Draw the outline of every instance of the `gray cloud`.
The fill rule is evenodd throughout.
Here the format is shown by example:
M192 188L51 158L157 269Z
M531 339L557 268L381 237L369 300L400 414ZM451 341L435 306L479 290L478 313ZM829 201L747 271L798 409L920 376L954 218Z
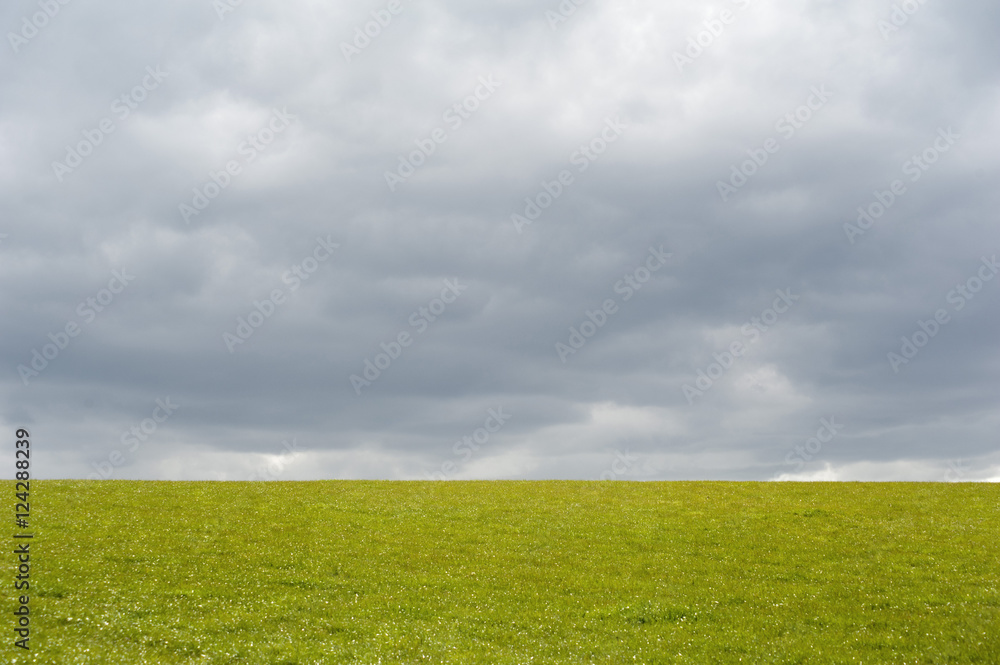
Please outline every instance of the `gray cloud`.
M998 7L987 2L927 3L891 29L893 3L609 3L592 0L556 23L559 3L401 2L387 21L388 5L242 3L220 17L211 2L63 5L29 40L19 33L40 4L18 1L0 12L8 40L0 64L0 254L3 424L30 427L38 450L35 472L43 477L248 478L273 462L282 479L336 477L425 478L452 461L454 478L733 478L982 480L1000 477L997 326L1000 280L985 281L972 299L954 296L999 249ZM466 460L454 450L497 407L513 416ZM557 349L611 298L615 312L563 362ZM941 308L950 318L904 365L890 359ZM906 189L860 235L844 231L898 180ZM800 464L787 461L831 416L844 427ZM661 245L672 257L636 289L620 286ZM744 331L787 288L800 299L774 322ZM122 269L136 278L100 310L86 304ZM147 434L158 401L168 397L180 406ZM685 393L701 373L720 375L691 404ZM958 138L915 168L943 129ZM349 377L364 376L366 361L385 366L358 392ZM391 190L385 173L400 174L400 157L418 166ZM464 287L437 315L446 279ZM317 238L340 246L314 263ZM531 202L540 206L530 225L514 223ZM722 362L733 341L745 342L745 354ZM620 135L600 137L608 121L621 123Z

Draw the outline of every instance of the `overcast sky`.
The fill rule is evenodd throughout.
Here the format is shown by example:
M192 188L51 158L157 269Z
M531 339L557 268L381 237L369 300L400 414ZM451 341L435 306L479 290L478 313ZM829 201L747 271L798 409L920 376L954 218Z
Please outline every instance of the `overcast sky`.
M743 0L725 2L469 0L300 2L12 0L0 12L0 271L1 425L31 429L35 477L167 479L687 479L1000 480L1000 279L996 278L1000 241L1000 6L995 1Z

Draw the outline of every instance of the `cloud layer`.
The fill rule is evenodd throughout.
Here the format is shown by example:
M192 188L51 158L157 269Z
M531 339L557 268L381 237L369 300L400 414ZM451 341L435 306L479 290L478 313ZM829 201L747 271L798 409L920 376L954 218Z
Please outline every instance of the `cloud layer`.
M1000 7L990 2L650 2L296 2L75 3L15 1L0 12L8 43L0 64L0 250L3 425L32 429L38 476L164 479L499 478L983 480L1000 477L998 206L1000 202Z

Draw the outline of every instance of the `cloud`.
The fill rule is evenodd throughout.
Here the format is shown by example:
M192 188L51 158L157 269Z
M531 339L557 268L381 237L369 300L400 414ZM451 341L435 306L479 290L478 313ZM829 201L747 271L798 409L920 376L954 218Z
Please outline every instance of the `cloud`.
M455 478L598 478L621 453L638 459L628 478L747 478L930 479L958 458L980 469L970 479L995 478L999 354L995 343L1000 280L983 278L973 297L952 298L1000 249L995 213L1000 203L1000 135L995 3L928 4L886 34L892 3L616 3L591 0L551 25L560 4L459 2L401 3L387 21L388 4L242 2L220 16L212 3L68 4L0 62L0 255L1 423L31 429L40 449L35 472L42 477L86 477L125 445L121 437L169 396L181 407L114 470L114 477L210 479L248 476L293 436L302 449L282 470L281 478L419 478L455 456L451 449L499 405L516 415ZM785 460L831 416L845 427L799 470ZM616 308L563 363L558 348L611 298ZM950 318L905 364L891 359L942 308ZM844 228L893 190L894 180L906 188L853 242ZM17 35L38 5L20 2L0 10L0 24ZM671 258L634 287L618 286L638 277L652 246ZM692 404L683 392L717 364L722 371ZM101 290L123 269L136 278L104 305ZM788 289L801 299L771 322L775 291ZM349 377L364 373L368 362L386 365L359 394ZM445 279L467 286L453 303L438 307ZM378 359L403 333L412 342L388 363ZM542 203L533 223L519 228L511 217ZM391 189L386 174L399 174L401 156L413 171ZM942 132L957 136L947 149L928 152ZM339 246L323 261L314 254L319 240ZM370 41L346 58L360 30ZM736 340L746 351L726 361Z

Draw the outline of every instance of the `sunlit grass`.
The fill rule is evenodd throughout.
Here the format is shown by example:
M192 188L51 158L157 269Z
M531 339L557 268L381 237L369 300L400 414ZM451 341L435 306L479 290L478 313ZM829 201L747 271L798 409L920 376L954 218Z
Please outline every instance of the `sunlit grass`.
M200 483L32 481L32 649L27 659L7 641L7 653L26 663L527 663L1000 663L1000 485L545 482L365 482Z

